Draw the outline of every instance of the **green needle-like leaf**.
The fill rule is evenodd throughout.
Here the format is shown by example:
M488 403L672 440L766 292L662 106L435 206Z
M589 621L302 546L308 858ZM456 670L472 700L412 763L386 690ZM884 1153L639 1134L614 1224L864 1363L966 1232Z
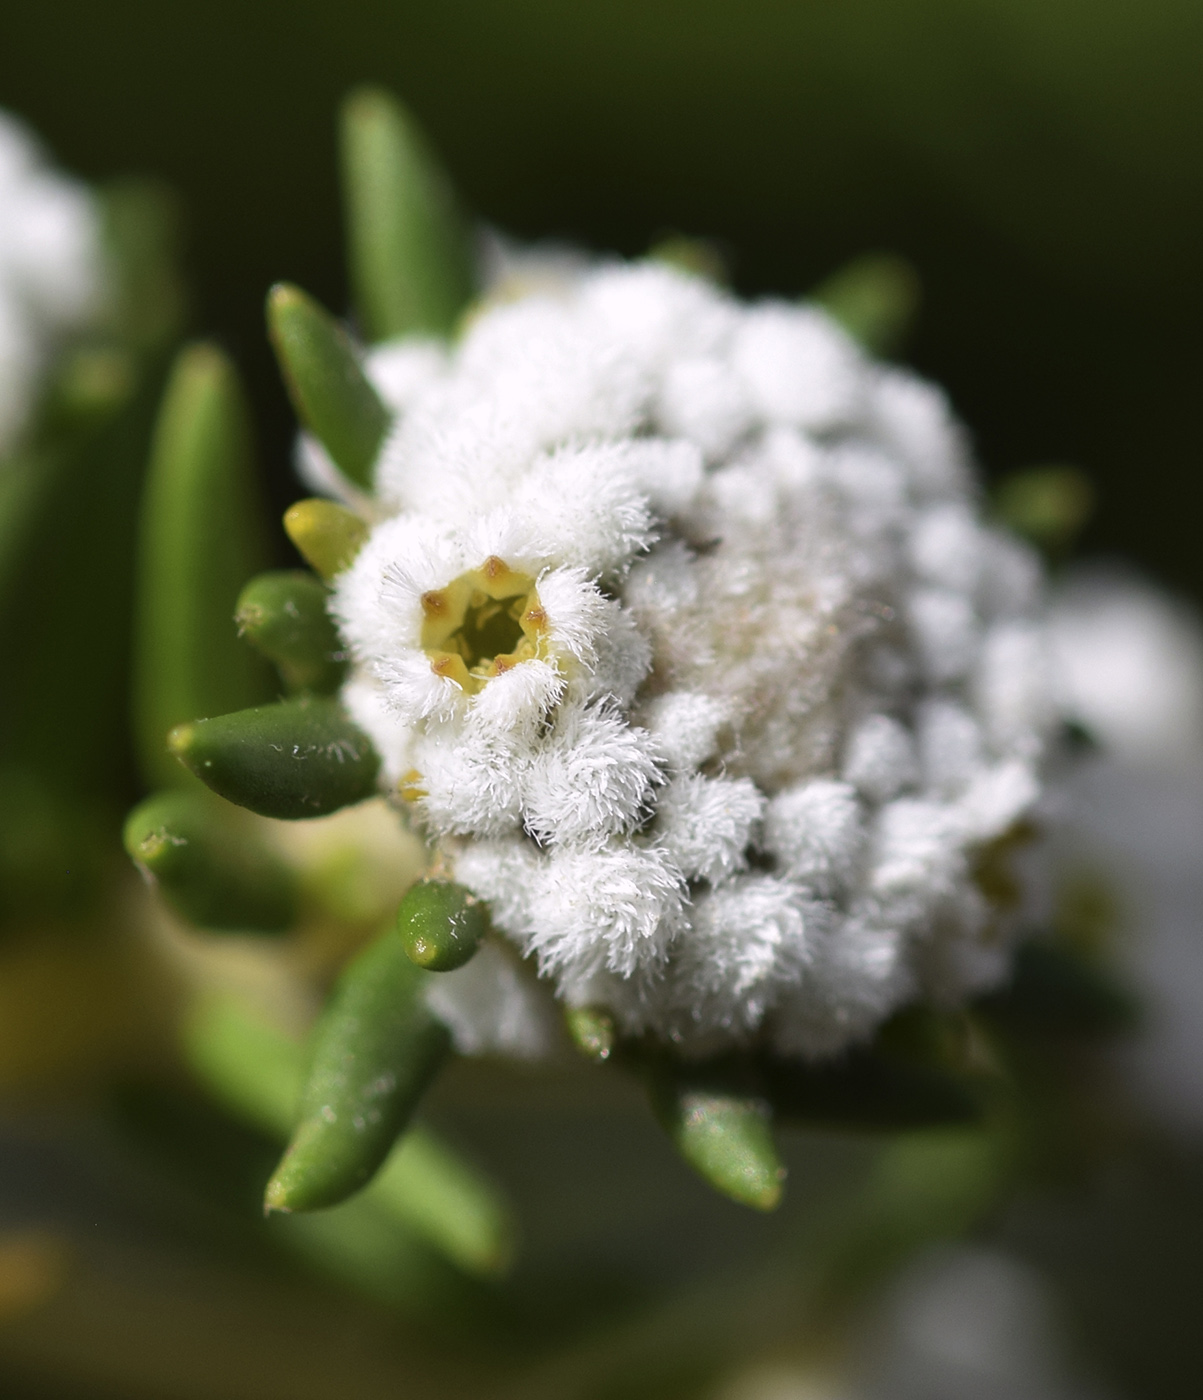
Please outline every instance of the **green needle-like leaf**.
M428 1010L422 997L423 974L412 964L398 935L391 929L356 957L344 971L311 1038L311 1064L290 1146L266 1190L267 1210L309 1210L337 1204L363 1187L381 1166L451 1047L448 1031Z
M284 513L283 524L286 532L298 551L324 580L329 581L352 563L368 534L368 527L357 515L343 507L321 498L310 498L295 503Z
M719 1192L742 1204L764 1211L775 1209L780 1202L786 1171L779 1159L772 1136L770 1108L761 1098L723 1088L691 1083L689 1078L669 1071L655 1086L654 1093L659 1115L683 1158Z
M373 796L380 759L366 734L354 725L337 701L305 696L176 726L167 737L172 754L220 797L265 816L278 816L286 821L325 815Z
M267 552L255 479L247 412L233 365L217 347L201 343L185 349L178 358L160 410L142 508L135 688L136 728L144 779L155 786L179 786L185 777L166 749L165 736L172 726L200 715L220 714L268 699L276 687L265 663L239 641L231 621L239 591L248 576L263 569Z
M375 791L379 759L369 739L354 725L336 701L315 697L302 697L177 726L169 735L169 748L182 763L221 797L265 816L294 820L325 815L370 797Z
M404 897L398 910L397 929L409 958L417 965L430 971L445 972L462 966L474 956L489 928L488 907L461 885L441 879L428 879L416 883Z
M337 690L345 674L346 664L337 630L326 609L328 591L312 574L302 571L283 571L264 573L251 580L239 596L235 618L239 634L275 665L289 690L327 694Z
M453 189L412 118L390 94L371 87L354 92L344 106L342 122L342 160L348 241L356 307L369 342L412 334L449 335L474 292L474 276L470 240L456 206Z
M507 1205L497 1189L432 1132L418 1124L406 1132L360 1199L377 1203L413 1229L469 1274L488 1277L503 1273L512 1258L515 1230Z
M898 350L904 341L918 311L921 294L918 276L911 264L901 257L887 254L871 254L856 259L836 272L816 288L812 296L869 354L888 355Z
M428 1242L467 1273L489 1277L503 1270L511 1254L515 1231L509 1207L496 1187L426 1126L414 1125L400 1139L370 1185L351 1201L313 1217L293 1217L298 1225L313 1218L324 1222L322 1263L330 1251L363 1267L360 1251L350 1248L370 1220L383 1244L393 1243L399 1226ZM227 996L207 999L187 1022L185 1051L192 1068L215 1096L240 1118L270 1136L284 1140L291 1134L305 1083L305 1049Z
M268 293L267 318L270 336L296 412L308 429L317 437L343 474L359 487L370 487L375 460L390 423L390 414L364 374L357 350L343 326L313 299L294 285L278 284Z
M297 908L297 883L294 875L248 827L242 814L224 810L205 791L176 790L154 795L134 809L125 824L124 839L128 854L157 886L164 898L184 919L202 928L268 932L282 932L293 923Z

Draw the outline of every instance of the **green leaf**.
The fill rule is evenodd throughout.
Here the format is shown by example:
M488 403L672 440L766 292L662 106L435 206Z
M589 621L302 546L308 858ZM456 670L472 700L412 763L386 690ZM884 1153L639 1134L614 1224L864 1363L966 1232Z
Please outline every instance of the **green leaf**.
M771 1131L771 1109L764 1099L695 1074L680 1066L659 1066L653 1077L653 1103L661 1120L683 1158L719 1192L742 1204L767 1212L780 1204L786 1171L777 1154Z
M415 883L403 898L398 910L397 929L407 955L414 964L432 972L449 971L464 965L474 956L489 928L488 907L463 886L441 879L428 879Z
M905 340L917 313L921 297L919 278L913 266L903 258L887 254L870 254L854 260L828 278L815 289L812 296L865 350L874 355L886 355L896 352Z
M310 1210L336 1204L364 1187L384 1161L450 1049L449 1032L429 1011L421 994L424 976L410 961L400 938L391 929L358 955L343 972L311 1038L311 1063L290 1145L266 1191L267 1210Z
M144 778L152 786L179 786L184 776L166 748L165 737L172 726L200 715L220 714L267 699L276 690L267 666L238 640L232 619L237 596L247 577L263 569L267 553L245 404L233 365L217 347L199 343L180 352L159 413L142 507L135 668L136 730Z
M352 1200L312 1216L274 1217L275 1229L293 1221L312 1244L317 1262L347 1274L352 1283L362 1283L365 1267L374 1292L388 1292L390 1271L379 1250L396 1249L398 1227L427 1242L469 1274L488 1277L503 1270L511 1255L515 1232L510 1208L497 1188L430 1129L416 1124L397 1143L372 1182ZM190 1065L213 1095L239 1118L273 1138L286 1142L292 1131L305 1083L305 1052L302 1046L228 996L215 996L203 1001L186 1024L185 1050ZM367 1239L373 1221L379 1248L374 1251ZM315 1232L308 1225L322 1223Z
M289 691L311 691L323 695L338 690L347 668L336 626L327 611L328 590L312 574L302 571L281 571L262 574L251 580L239 596L235 616L239 634L276 667Z
M265 816L294 820L325 815L374 795L379 759L369 739L354 725L336 701L309 696L302 697L177 726L169 735L170 752L216 793L230 801Z
M516 1230L508 1206L496 1188L428 1129L416 1124L404 1135L361 1198L383 1206L395 1218L407 1224L469 1274L487 1277L504 1273L512 1258Z
M324 580L330 581L351 564L368 535L368 527L358 516L344 507L320 498L310 498L295 503L286 510L283 520L285 530L297 550Z
M304 291L287 284L276 284L269 293L267 303L268 330L293 404L300 419L319 441L348 480L361 487L370 487L374 465L390 423L390 414L362 370L358 351L343 326Z
M182 918L202 928L266 932L284 932L295 920L298 898L297 880L291 870L251 831L241 813L222 807L204 791L177 790L157 794L136 807L125 823L124 842L128 854L158 888L165 899Z
M369 342L414 334L449 335L475 292L471 245L452 187L412 118L387 91L365 87L349 96L342 114L342 167L351 273L357 311Z
M565 1012L565 1023L571 1040L576 1049L587 1058L599 1062L607 1061L615 1051L617 1032L613 1016L605 1007L594 1005L567 1008Z

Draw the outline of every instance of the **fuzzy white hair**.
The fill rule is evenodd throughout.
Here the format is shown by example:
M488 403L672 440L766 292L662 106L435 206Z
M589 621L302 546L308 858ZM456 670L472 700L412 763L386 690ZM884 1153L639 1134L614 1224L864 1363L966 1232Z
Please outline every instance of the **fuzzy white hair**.
M955 1001L1002 974L1010 945L973 875L979 851L1007 835L1040 798L1040 762L1053 723L1039 565L1029 551L983 523L965 436L940 391L901 370L872 364L819 308L774 301L748 306L703 281L662 265L558 261L549 277L514 272L527 295L485 303L450 350L408 341L375 350L367 367L397 417L378 461L371 538L333 589L332 609L357 664L346 703L383 752L386 781L403 780L423 823L462 881L490 904L495 928L565 1002L606 1004L626 1031L664 1036L697 1054L758 1036L785 1054L823 1057L865 1036L917 994ZM498 560L509 569L528 642L463 687L422 643L430 592L477 589ZM461 1048L522 1052L502 983L515 970L493 954L442 1010Z

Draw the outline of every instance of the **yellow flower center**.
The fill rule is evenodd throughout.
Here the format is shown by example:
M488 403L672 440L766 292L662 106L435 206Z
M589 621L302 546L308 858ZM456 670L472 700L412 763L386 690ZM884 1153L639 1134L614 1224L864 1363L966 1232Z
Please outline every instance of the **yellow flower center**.
M490 556L479 569L465 572L443 588L426 592L422 597L423 621L420 640L435 673L453 680L468 694L477 694L489 680L528 659L545 654L548 623L531 576L513 569L497 556Z

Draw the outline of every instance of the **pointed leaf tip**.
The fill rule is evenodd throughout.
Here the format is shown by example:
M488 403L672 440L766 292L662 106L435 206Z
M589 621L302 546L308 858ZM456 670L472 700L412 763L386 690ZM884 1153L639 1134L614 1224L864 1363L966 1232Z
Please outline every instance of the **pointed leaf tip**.
M293 820L326 815L374 795L380 759L367 736L357 728L335 700L304 696L175 727L167 738L170 749L183 764L221 797L264 816Z
M298 892L295 876L259 838L242 815L220 805L203 790L177 789L155 795L137 806L128 816L123 833L127 853L154 882L169 905L188 922L205 929L281 933L291 925L297 912Z
M786 1171L777 1154L771 1131L771 1117L768 1105L757 1097L715 1089L692 1087L682 1082L660 1086L659 1113L683 1158L717 1190L737 1202L762 1211L774 1210L781 1202Z
M268 329L293 405L304 424L318 438L342 473L357 486L370 487L375 462L390 423L390 414L362 370L359 353L344 327L312 298L295 286L279 283L270 290L267 301Z
M311 498L294 503L284 514L283 523L286 532L297 550L324 580L330 581L353 562L368 535L368 527L362 519L346 508L320 498Z
M451 183L413 118L391 94L379 88L361 88L350 95L343 108L341 128L343 183L350 260L357 310L370 342L406 335L449 335L473 296L475 280L471 241Z
M240 635L276 666L289 690L329 694L337 690L346 672L346 662L336 627L326 608L329 592L312 574L302 571L275 571L259 575L248 583L239 597L234 618Z
M364 1187L384 1161L450 1049L450 1033L428 1010L421 992L423 975L410 961L399 937L391 930L361 952L343 972L311 1038L311 1071L301 1097L299 1120L291 1142L267 1189L264 1206L273 1210L312 1210L336 1204Z

